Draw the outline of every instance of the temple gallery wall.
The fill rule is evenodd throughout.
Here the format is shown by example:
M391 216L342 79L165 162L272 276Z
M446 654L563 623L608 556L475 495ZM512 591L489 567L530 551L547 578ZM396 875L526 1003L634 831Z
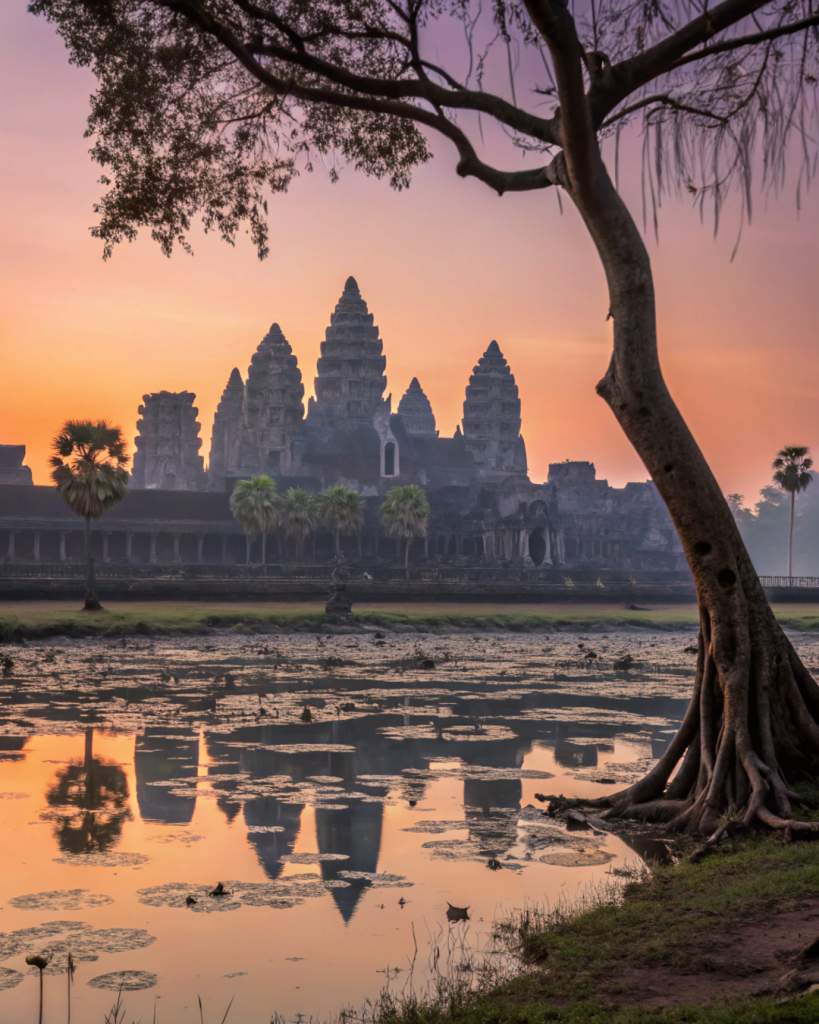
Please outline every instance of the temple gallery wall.
M345 554L352 562L396 561L396 542L384 534L377 511L387 491L396 484L418 484L426 490L432 508L427 537L413 543L413 562L554 568L683 570L684 558L665 507L652 483L632 483L618 489L597 478L592 462L552 463L545 484L529 480L520 400L513 373L497 341L490 341L466 382L462 421L452 437L441 437L430 402L416 376L393 412L382 339L354 278L349 278L329 320L314 379L315 396L305 404L301 368L280 326L275 322L254 351L246 375L232 368L215 414L207 468L202 452L201 427L193 393L159 391L145 394L140 405L129 495L95 527L95 549L99 560L135 564L239 564L248 557L243 532L230 515L227 496L236 480L262 474L274 476L281 491L296 485L315 493L336 482L355 489L365 498L367 519L359 537L344 539ZM33 487L23 445L1 445L0 450L0 560L7 562L68 562L83 556L82 525L51 487ZM332 556L332 537L320 527L307 544L308 557L324 562ZM267 544L269 563L293 558L285 540Z

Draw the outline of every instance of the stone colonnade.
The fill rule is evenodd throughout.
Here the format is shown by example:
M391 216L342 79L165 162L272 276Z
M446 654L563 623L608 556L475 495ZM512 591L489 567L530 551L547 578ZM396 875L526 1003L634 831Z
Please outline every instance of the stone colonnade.
M101 563L156 564L238 564L246 561L246 541L243 533L190 527L172 527L104 528L97 524L92 529L92 551L96 559ZM85 553L84 528L57 527L5 527L0 523L0 562L12 563L39 562L69 562L81 559Z
M445 562L467 560L471 563L516 565L530 569L591 561L618 562L624 554L621 540L577 533L567 535L547 523L513 524L493 523L456 531L433 528L425 538L414 541L411 548L412 561ZM100 521L92 528L92 551L98 562L140 565L181 564L244 564L247 560L246 536L231 524L129 524L125 527ZM0 523L0 563L57 563L79 561L84 555L84 531L80 522L73 528L65 524L30 526ZM349 558L397 559L398 555L396 539L371 532L359 537L343 537L343 549ZM322 561L332 556L332 537L320 531L307 542L307 554ZM267 543L267 562L272 565L286 557L292 542L271 534ZM262 553L259 539L252 541L251 561L258 562Z

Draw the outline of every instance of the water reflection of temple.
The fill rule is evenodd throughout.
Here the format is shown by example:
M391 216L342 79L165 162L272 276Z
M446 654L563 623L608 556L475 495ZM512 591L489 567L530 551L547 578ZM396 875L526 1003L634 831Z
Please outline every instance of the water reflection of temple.
M311 786L313 777L335 777L339 791L328 791L324 799L339 808L315 806L316 847L321 854L344 854L347 860L320 862L321 876L329 881L343 870L374 872L378 870L384 815L382 802L361 798L364 792L375 798L386 796L390 788L407 800L421 801L431 778L404 773L409 769L427 769L431 762L447 760L459 765L457 776L470 776L469 768L490 769L487 778L464 777L463 800L473 855L501 858L515 843L517 815L524 787L516 775L534 744L552 748L557 764L569 770L597 767L599 752L610 752L621 726L582 721L551 721L543 717L520 718L521 710L596 706L655 716L680 717L684 702L661 698L634 697L626 700L543 690L488 700L479 693L454 696L446 726L483 721L506 725L514 734L497 740L477 740L440 732L401 740L385 736L381 730L410 722L401 692L387 699L392 707L362 718L263 724L241 727L230 733L204 733L212 773L219 774L217 805L229 823L241 812L248 829L248 839L266 875L273 880L283 873L282 858L294 851L299 837L306 797L298 790L300 784ZM196 775L199 758L198 736L191 730L164 727L150 728L137 741L134 760L141 817L169 823L190 823L197 798L169 791L174 787L147 785ZM233 795L241 780L286 776L294 782L293 795ZM333 899L344 920L349 922L368 883L361 880L333 891ZM663 753L670 731L652 727L643 731L655 757ZM360 776L388 776L383 785L361 784ZM512 778L491 778L491 769L504 769ZM347 750L327 750L328 745L347 746ZM223 776L237 775L236 784Z
M134 764L139 812L142 819L171 824L189 824L193 818L196 802L195 790L188 796L170 792L171 786L150 784L155 783L169 783L175 779L196 777L199 758L199 745L198 734L192 735L190 729L176 730L164 726L160 728L146 728L143 734L135 739Z
M265 828L282 829L282 831L248 832L248 841L254 848L259 861L267 876L272 879L279 877L284 866L280 858L287 854L292 853L300 831L303 804L284 803L276 798L262 796L246 800L243 806L243 814L246 825L250 828Z

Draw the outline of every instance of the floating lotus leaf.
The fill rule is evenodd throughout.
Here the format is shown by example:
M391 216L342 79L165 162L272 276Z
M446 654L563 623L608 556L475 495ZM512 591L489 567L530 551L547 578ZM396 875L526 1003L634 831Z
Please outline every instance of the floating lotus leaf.
M153 988L158 984L158 975L143 971L116 971L93 978L86 983L91 987L117 992L122 991L135 991Z
M411 827L404 828L402 831L411 833L434 834L440 834L448 831L457 830L466 830L469 826L469 822L462 820L456 821L420 821Z
M304 852L284 855L278 859L283 863L304 864L311 864L329 861L341 861L350 859L348 855L336 853L322 853Z
M85 889L72 889L70 890L57 890L19 896L8 900L9 905L18 909L35 910L66 910L71 911L110 904L114 902L111 897L101 894L95 894Z
M107 868L122 867L139 867L151 859L148 855L140 853L116 852L106 852L102 853L66 854L53 859L55 863L87 867L103 867Z
M393 887L398 887L403 888L410 887L414 884L406 880L404 876L386 873L385 872L379 873L349 870L343 870L338 872L339 877L345 879L352 881L361 880L370 882L372 888Z
M113 928L109 929L93 929L88 923L67 921L52 921L37 926L0 934L0 961L46 948L52 956L46 973L57 974L65 972L69 951L76 962L94 962L103 954L126 952L146 947L155 941L155 937L142 929Z
M4 968L0 968L0 991L16 987L24 978L23 974L14 970Z
M581 867L603 865L614 859L614 854L598 849L567 849L554 851L543 855L538 858L540 862L552 865L568 867Z

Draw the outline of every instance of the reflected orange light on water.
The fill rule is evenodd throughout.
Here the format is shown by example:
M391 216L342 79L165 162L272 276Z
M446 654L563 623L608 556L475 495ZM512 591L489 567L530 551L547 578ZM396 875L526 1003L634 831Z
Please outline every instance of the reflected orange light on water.
M328 1016L345 1004L358 1005L386 983L385 967L401 968L393 984L402 985L417 937L420 963L426 963L429 935L446 934L445 902L472 907L471 937L477 942L500 909L521 905L525 899L555 898L567 883L572 889L601 873L601 868L563 868L532 863L526 870L489 872L483 863L439 859L423 845L442 836L404 831L422 820L464 821L464 783L441 772L414 809L396 795L383 809L377 871L405 876L413 886L364 889L347 922L329 894L287 909L247 906L232 911L206 913L140 904L137 890L176 881L194 885L267 880L241 812L230 821L207 785L200 787L190 824L163 823L141 817L134 764L135 735L93 731L94 758L120 765L126 774L131 814L113 850L147 854L150 859L140 866L91 867L57 863L60 852L50 826L41 821L46 792L68 761L84 759L84 733L31 737L25 744L22 759L2 763L0 822L4 839L0 859L5 897L70 889L85 889L112 897L112 904L75 911L25 910L5 904L2 927L6 932L55 919L85 921L97 928L143 928L157 940L130 953L102 954L97 962L79 962L72 1004L77 1021L99 1021L112 1002L111 993L88 988L89 979L114 970L141 970L159 975L156 989L124 994L129 1014L149 1020L156 1000L158 1020L197 1021L199 995L209 1016L220 1016L232 996L239 1017L267 1019L272 1012ZM36 1000L36 977L0 994L0 1020L25 1020ZM319 852L315 808L303 807L293 853ZM536 742L520 768L555 772L558 789L566 783L551 749ZM46 977L46 1022L56 1024L64 1019L64 986L60 977ZM636 747L619 741L600 761L633 759ZM321 874L319 864L285 864L280 876ZM198 776L221 763L210 759L204 735L199 740ZM612 837L607 845L618 864L635 856L621 841ZM522 804L532 803L542 782L524 779ZM20 970L21 957L4 961L4 967ZM464 838L457 828L444 837ZM588 787L571 780L578 793Z

